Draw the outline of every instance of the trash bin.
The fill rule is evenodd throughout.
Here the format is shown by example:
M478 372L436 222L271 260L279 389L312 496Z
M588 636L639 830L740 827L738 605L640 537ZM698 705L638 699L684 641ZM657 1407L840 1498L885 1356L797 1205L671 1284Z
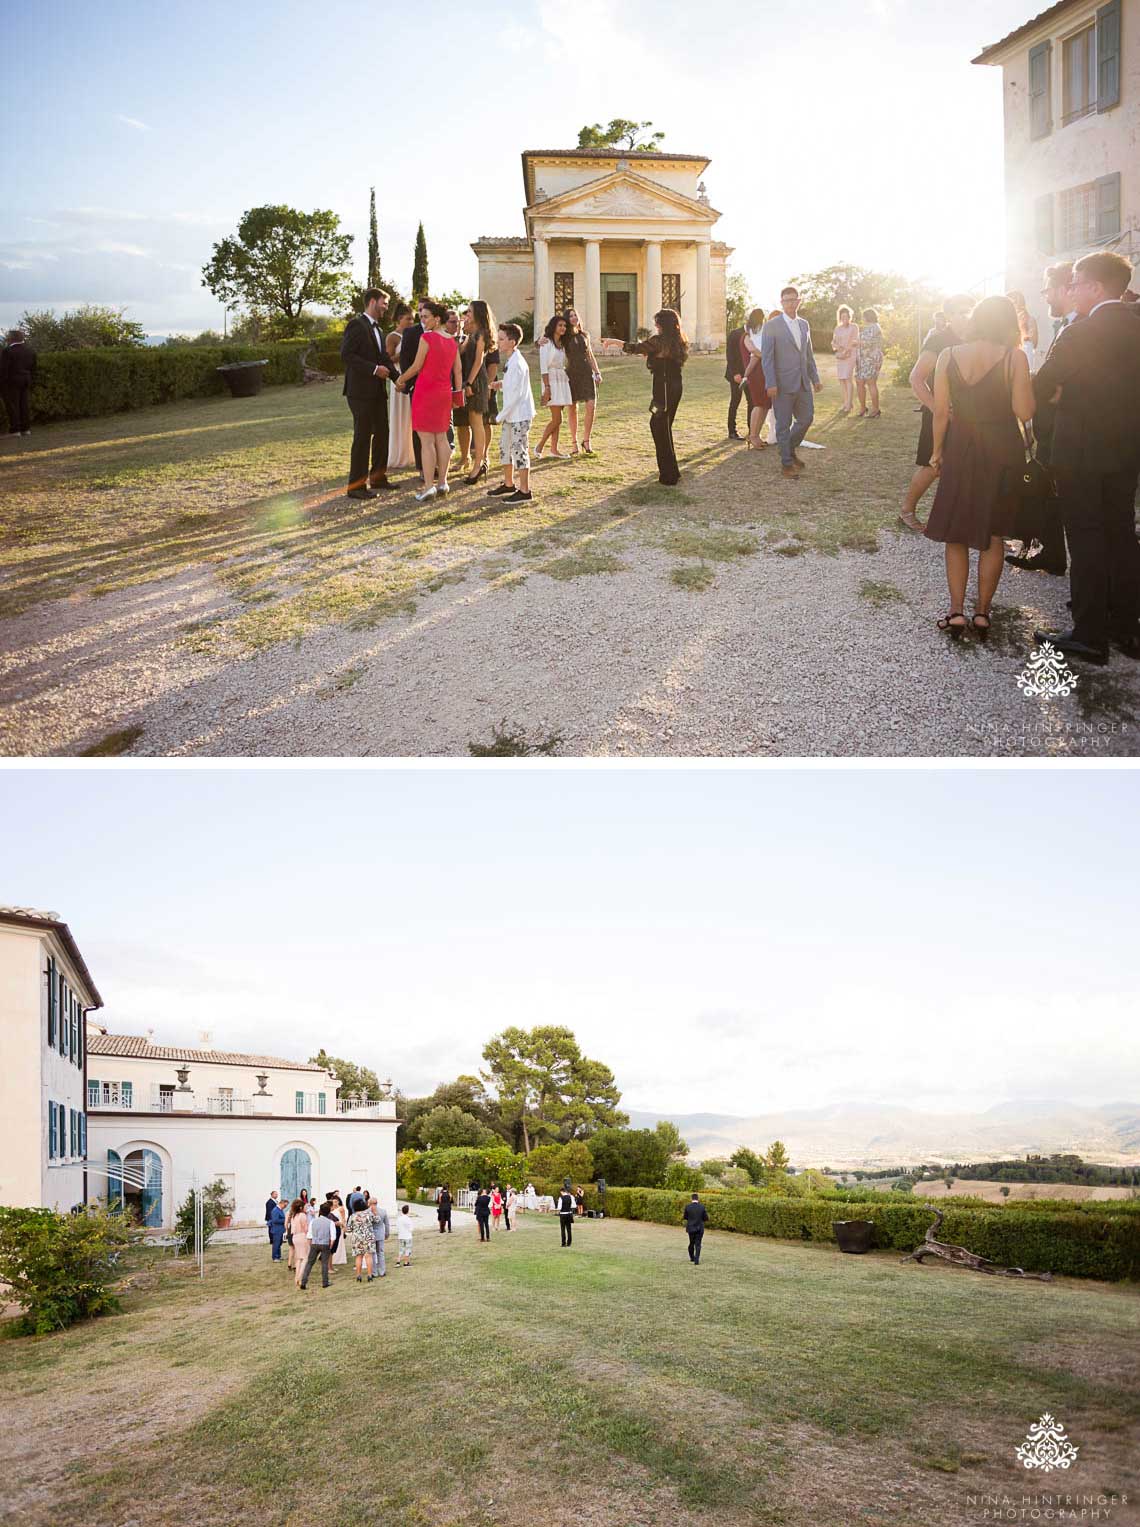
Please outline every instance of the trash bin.
M262 388L264 377L263 368L268 365L268 360L254 360L222 364L216 368L222 375L233 397L249 397L257 395Z
M834 1221L832 1225L840 1250L845 1253L862 1254L870 1249L875 1226L873 1221L867 1220Z

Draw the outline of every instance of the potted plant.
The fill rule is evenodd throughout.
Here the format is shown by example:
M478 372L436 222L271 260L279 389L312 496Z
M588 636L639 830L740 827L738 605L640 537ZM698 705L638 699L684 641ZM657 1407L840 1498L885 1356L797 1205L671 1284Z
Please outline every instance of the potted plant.
M268 365L268 359L232 362L221 365L216 368L223 377L232 397L249 397L257 395L261 389L264 377L263 368Z
M215 1229L223 1229L230 1227L235 1206L233 1199L228 1195L225 1184L219 1179L207 1185L204 1191L206 1212L212 1215Z
M834 1222L832 1226L840 1250L845 1253L860 1254L867 1252L871 1247L875 1226L872 1220L847 1220Z

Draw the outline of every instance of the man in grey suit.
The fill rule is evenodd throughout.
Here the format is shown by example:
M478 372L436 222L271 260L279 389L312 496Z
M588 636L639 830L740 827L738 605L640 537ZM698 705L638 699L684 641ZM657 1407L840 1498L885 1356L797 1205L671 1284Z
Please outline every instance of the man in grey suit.
M386 1277L385 1250L385 1242L390 1232L389 1217L386 1210L379 1207L376 1197L369 1197L368 1206L373 1224L374 1244L375 1252L373 1260L373 1276Z
M803 469L804 464L796 454L796 448L802 441L814 417L813 389L817 393L822 387L812 348L809 324L797 315L799 296L795 287L787 286L781 290L782 315L766 321L761 334L761 356L765 385L771 397L784 477L795 479Z

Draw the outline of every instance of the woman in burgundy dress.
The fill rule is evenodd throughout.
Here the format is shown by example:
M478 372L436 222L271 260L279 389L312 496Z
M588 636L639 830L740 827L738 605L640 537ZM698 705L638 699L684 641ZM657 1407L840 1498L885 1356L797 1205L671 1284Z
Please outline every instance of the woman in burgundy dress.
M768 414L770 402L760 356L760 336L765 320L764 310L755 309L749 314L741 347L746 362L743 383L749 406L748 446L750 450L768 448L762 437L762 431Z
M1000 295L979 301L968 319L965 343L946 347L939 355L934 376L934 442L930 465L938 475L938 488L925 530L926 537L944 543L951 610L937 625L956 639L967 629L964 605L972 548L978 551L978 593L972 627L982 640L989 634L991 603L1004 566L1004 538L1015 534L1016 500L1007 492L1006 479L1025 464L1025 445L1021 425L1033 418L1034 398L1026 354L1021 350L1018 317L1013 303Z
M454 338L440 331L449 311L441 304L425 300L421 305L424 328L413 364L398 378L397 385L403 391L413 379L416 383L411 399L411 425L420 438L424 491L414 496L420 502L450 491L447 475L451 451L446 435L452 419L452 394L461 392L462 385L458 346Z

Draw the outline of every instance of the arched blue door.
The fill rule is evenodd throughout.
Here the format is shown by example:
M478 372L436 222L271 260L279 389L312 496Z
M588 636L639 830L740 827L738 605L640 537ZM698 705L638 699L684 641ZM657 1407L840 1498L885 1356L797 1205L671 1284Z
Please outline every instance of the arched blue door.
M118 1152L108 1149L107 1156L107 1197L108 1209L121 1211L123 1207L123 1186L122 1161Z
M286 1200L290 1202L298 1196L303 1188L311 1194L311 1160L307 1152L300 1148L290 1148L283 1153L281 1164L281 1186Z
M126 1172L125 1195L136 1204L140 1222L147 1228L161 1228L163 1223L162 1198L162 1167L160 1159L156 1152L144 1148L130 1152L125 1161Z

